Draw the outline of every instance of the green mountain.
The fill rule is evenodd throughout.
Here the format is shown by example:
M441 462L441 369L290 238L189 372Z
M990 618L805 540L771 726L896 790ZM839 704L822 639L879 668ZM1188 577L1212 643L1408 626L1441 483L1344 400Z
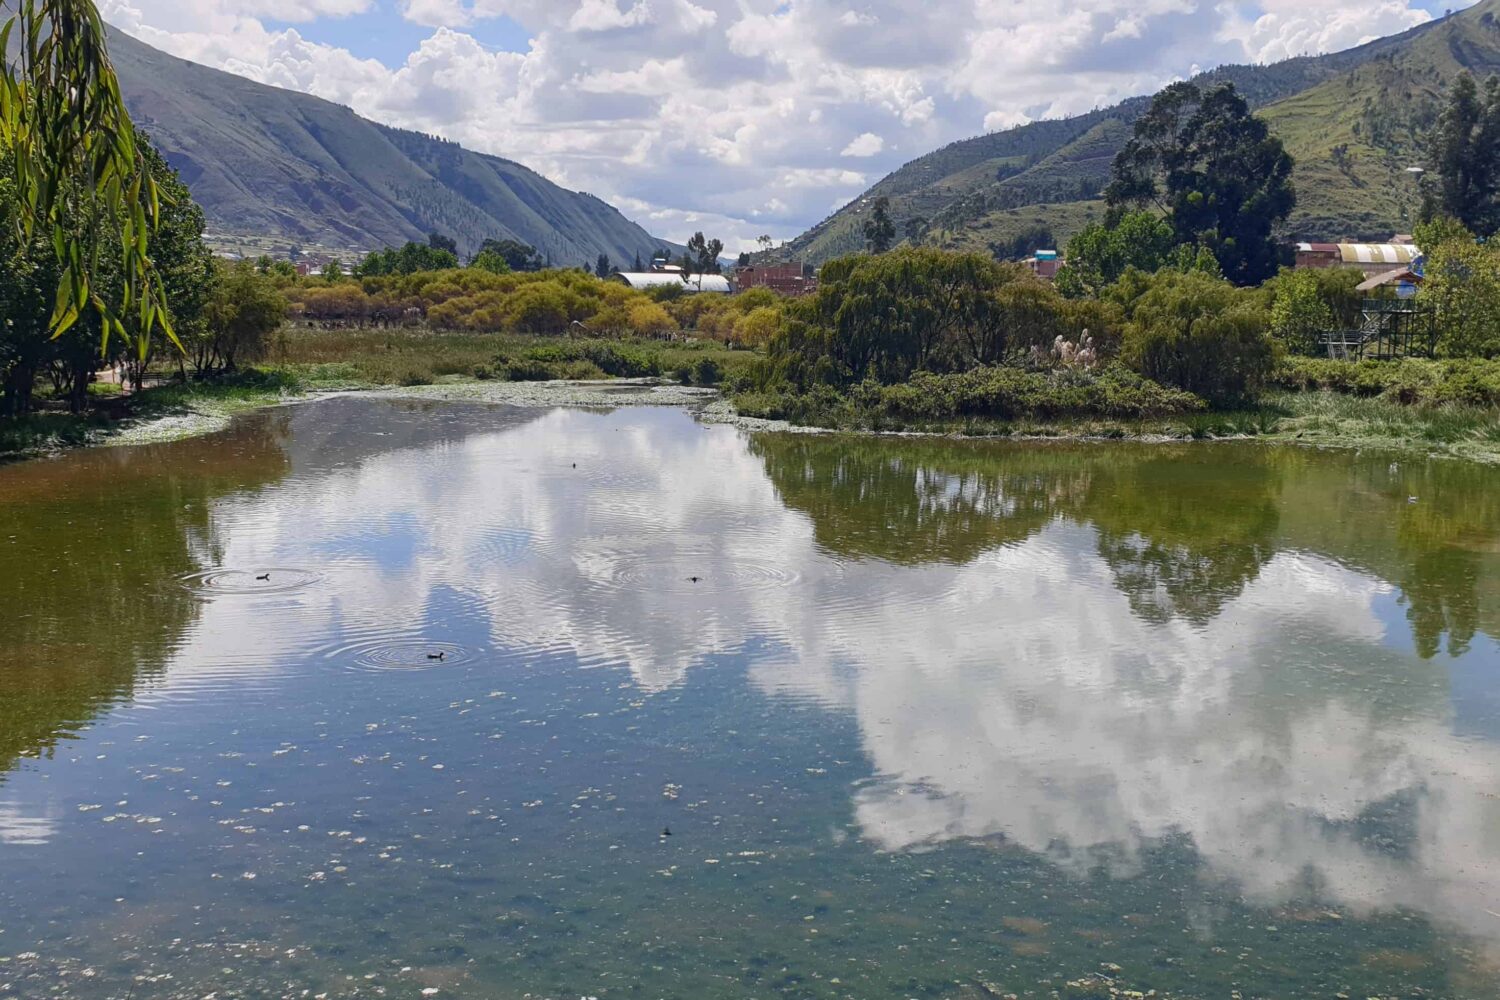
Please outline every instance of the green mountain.
M1463 12L1347 51L1262 66L1229 65L1198 76L1197 83L1232 82L1281 137L1296 160L1297 209L1289 223L1288 237L1379 239L1409 228L1417 193L1406 168L1421 161L1421 138L1436 118L1443 89L1463 68L1482 76L1500 70L1500 0L1486 0ZM861 229L873 197L888 197L898 232L929 244L1012 255L1025 248L1026 236L1046 229L1057 244L1104 213L1098 197L1107 182L1112 161L1151 99L1139 96L1112 107L1069 118L1041 121L951 144L901 167L849 204L773 254L816 263L863 247Z
M466 252L488 237L517 239L535 247L556 263L592 265L601 252L620 264L665 245L597 197L564 189L518 163L470 151L435 137L383 126L355 115L349 108L303 94L268 86L176 58L114 30L110 38L111 54L128 106L193 192L215 230L242 236L275 237L333 247L376 248L422 238L434 230L453 237Z

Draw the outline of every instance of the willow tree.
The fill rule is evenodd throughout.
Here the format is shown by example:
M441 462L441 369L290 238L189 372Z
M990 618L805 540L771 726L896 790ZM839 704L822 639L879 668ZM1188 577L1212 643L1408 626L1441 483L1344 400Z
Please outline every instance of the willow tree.
M15 190L10 221L27 241L40 236L50 242L58 261L60 278L51 320L52 336L61 336L90 311L98 315L104 347L112 334L134 338L143 358L157 327L176 343L163 287L152 261L151 243L161 217L161 196L142 155L107 52L105 26L92 0L16 0L8 5L16 11L0 29L0 51L6 53L0 79L0 151L10 166ZM106 273L121 275L117 282L102 280Z

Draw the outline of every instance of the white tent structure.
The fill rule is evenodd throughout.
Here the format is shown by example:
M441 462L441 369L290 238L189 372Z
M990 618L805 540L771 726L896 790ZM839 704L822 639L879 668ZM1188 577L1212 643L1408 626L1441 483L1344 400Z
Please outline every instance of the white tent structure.
M681 286L686 294L695 294L701 292L729 295L733 290L728 279L722 275L710 274L696 274L686 275L679 271L663 271L659 272L619 272L612 274L611 278L639 290L675 285Z

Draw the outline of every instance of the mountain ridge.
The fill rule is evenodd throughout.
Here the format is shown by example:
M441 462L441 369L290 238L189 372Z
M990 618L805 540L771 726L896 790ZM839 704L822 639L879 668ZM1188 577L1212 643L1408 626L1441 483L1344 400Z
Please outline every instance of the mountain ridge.
M596 196L563 188L518 162L469 150L455 143L362 118L345 106L298 92L265 85L161 52L117 29L110 29L110 52L127 106L202 205L212 228L228 233L367 250L422 239L435 230L455 239L463 252L472 252L486 238L521 240L558 264L593 264L601 252L622 265L671 244L657 238Z
M1192 78L1200 85L1231 81L1257 112L1265 116L1296 158L1299 205L1290 222L1288 236L1331 238L1340 236L1383 237L1410 223L1415 193L1403 172L1417 152L1415 133L1435 116L1440 85L1463 67L1484 72L1500 68L1500 0L1485 0L1468 9L1344 51L1262 65L1225 65ZM899 234L911 223L923 243L954 249L985 249L1003 257L1029 230L1050 232L1058 243L1103 214L1102 192L1114 157L1152 97L1136 96L1109 107L1062 119L1048 119L951 143L904 164L824 220L771 253L773 259L800 259L814 264L862 248L861 226L868 203L887 196ZM1386 108L1366 104L1383 97Z

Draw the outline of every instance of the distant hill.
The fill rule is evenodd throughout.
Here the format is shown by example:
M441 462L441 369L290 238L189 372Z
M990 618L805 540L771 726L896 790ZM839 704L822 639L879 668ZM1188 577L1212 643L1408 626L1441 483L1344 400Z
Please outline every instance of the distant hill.
M488 237L517 239L535 247L557 264L592 264L602 252L618 265L666 245L598 198L564 189L518 163L469 151L451 142L366 121L345 107L293 91L271 87L170 56L115 30L110 33L110 50L128 107L189 186L214 229L246 236L272 236L336 247L378 248L440 232L455 238L466 252Z
M1443 88L1464 68L1483 75L1500 70L1500 0L1486 0L1461 13L1343 52L1261 66L1225 66L1195 78L1199 84L1231 81L1284 140L1297 162L1294 178L1299 200L1287 234L1310 238L1382 238L1409 227L1415 192L1405 168L1421 160L1420 139L1436 117ZM824 221L771 255L817 263L863 246L861 230L871 198L888 197L899 234L911 223L923 224L919 242L954 248L986 250L1004 256L1018 237L1044 227L1060 242L1103 214L1102 193L1114 157L1151 100L1138 96L1116 106L1065 119L1040 121L948 145L904 165Z

